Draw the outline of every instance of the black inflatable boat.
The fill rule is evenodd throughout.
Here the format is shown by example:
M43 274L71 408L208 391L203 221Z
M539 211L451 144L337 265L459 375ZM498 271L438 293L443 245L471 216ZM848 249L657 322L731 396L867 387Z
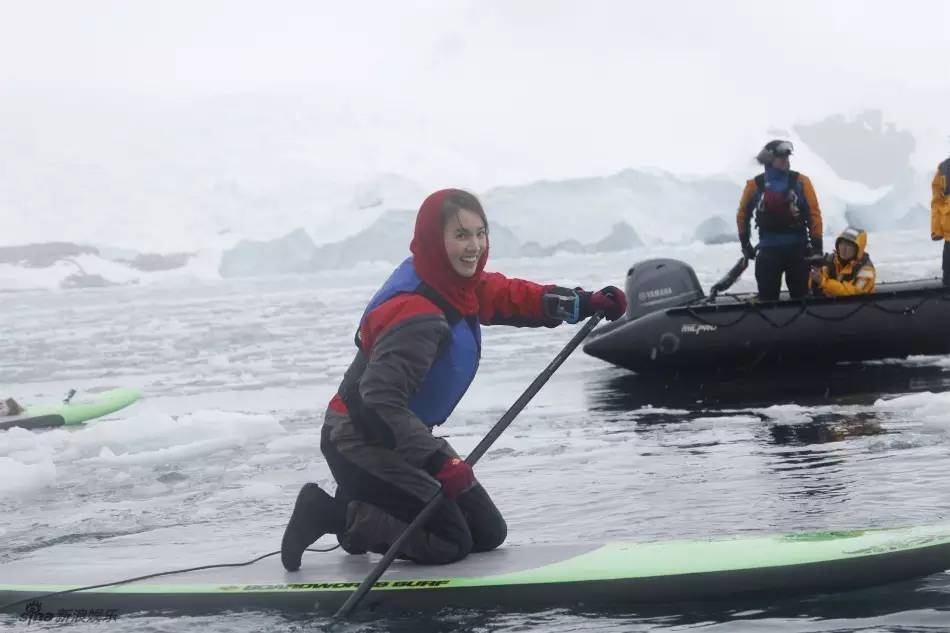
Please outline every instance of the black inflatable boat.
M777 302L759 302L754 294L731 294L706 296L691 266L673 259L654 259L638 263L629 270L625 286L630 305L624 318L596 329L584 347L588 354L640 373L735 373L780 366L815 366L854 361L950 353L950 291L939 279L878 284L874 294L852 297L791 300L785 295Z

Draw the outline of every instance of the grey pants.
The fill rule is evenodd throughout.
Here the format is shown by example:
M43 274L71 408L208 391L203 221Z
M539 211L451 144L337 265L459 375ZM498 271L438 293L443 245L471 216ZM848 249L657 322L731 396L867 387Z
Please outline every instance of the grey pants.
M367 551L383 554L439 489L440 483L423 469L415 468L393 451L384 447L368 445L346 415L329 411L321 434L321 448L338 486L336 496L346 503L346 529L338 537L345 550L355 553ZM477 484L454 500L444 500L434 516L408 540L400 554L403 558L424 564L443 564L460 560L472 552L488 551L501 545L507 536L506 523L484 488Z

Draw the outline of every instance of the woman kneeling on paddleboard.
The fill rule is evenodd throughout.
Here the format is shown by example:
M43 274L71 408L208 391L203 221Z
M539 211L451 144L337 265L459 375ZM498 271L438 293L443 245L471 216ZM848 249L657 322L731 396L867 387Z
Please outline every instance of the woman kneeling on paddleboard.
M434 192L424 201L417 216L410 257L398 267L371 300L362 317L356 338L357 353L326 413L320 446L338 486L335 499L311 482L301 489L280 547L285 569L298 570L303 551L324 534L333 533L348 553L385 552L441 486L447 498L431 520L409 538L400 554L411 561L428 564L447 563L500 546L507 534L506 523L468 464L462 461L445 439L432 435L432 428L446 421L476 375L481 349L479 325L554 326L564 321L574 323L601 310L612 321L626 312L626 297L612 285L594 293L534 283L483 271L488 257L488 224L478 198L462 190L450 189Z

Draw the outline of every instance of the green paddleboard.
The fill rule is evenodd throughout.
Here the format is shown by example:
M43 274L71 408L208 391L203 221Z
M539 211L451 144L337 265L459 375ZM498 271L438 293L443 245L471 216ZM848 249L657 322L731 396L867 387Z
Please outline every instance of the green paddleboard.
M950 568L950 523L909 528L860 530L706 540L681 540L650 542L615 542L603 544L510 546L470 556L460 562L441 566L423 566L397 560L365 599L362 607L436 610L448 607L495 608L518 610L552 606L625 607L647 604L710 600L780 599L795 595L845 591L922 577ZM246 566L174 574L78 592L81 587L162 571L155 562L141 562L132 544L105 548L101 542L90 554L50 552L0 564L0 611L21 612L29 601L43 612L66 608L101 609L125 613L152 609L180 613L257 609L333 612L372 569L379 556L307 553L299 572L287 573L274 557ZM194 560L186 555L163 557L165 561Z
M26 406L24 412L15 416L0 417L0 430L16 427L31 429L36 429L75 425L115 412L137 401L141 395L139 389L129 388L119 388L94 394L76 396L68 403Z

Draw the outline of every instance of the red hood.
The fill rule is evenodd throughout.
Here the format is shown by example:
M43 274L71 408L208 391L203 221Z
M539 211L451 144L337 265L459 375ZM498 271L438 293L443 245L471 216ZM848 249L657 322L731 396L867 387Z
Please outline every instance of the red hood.
M461 277L453 268L445 251L442 221L442 210L444 199L457 190L451 189L444 189L429 195L422 204L417 215L414 234L410 247L412 253L415 270L421 279L464 315L472 315L478 312L478 300L475 290L479 282L488 257L487 245L478 262L476 273L470 278Z

